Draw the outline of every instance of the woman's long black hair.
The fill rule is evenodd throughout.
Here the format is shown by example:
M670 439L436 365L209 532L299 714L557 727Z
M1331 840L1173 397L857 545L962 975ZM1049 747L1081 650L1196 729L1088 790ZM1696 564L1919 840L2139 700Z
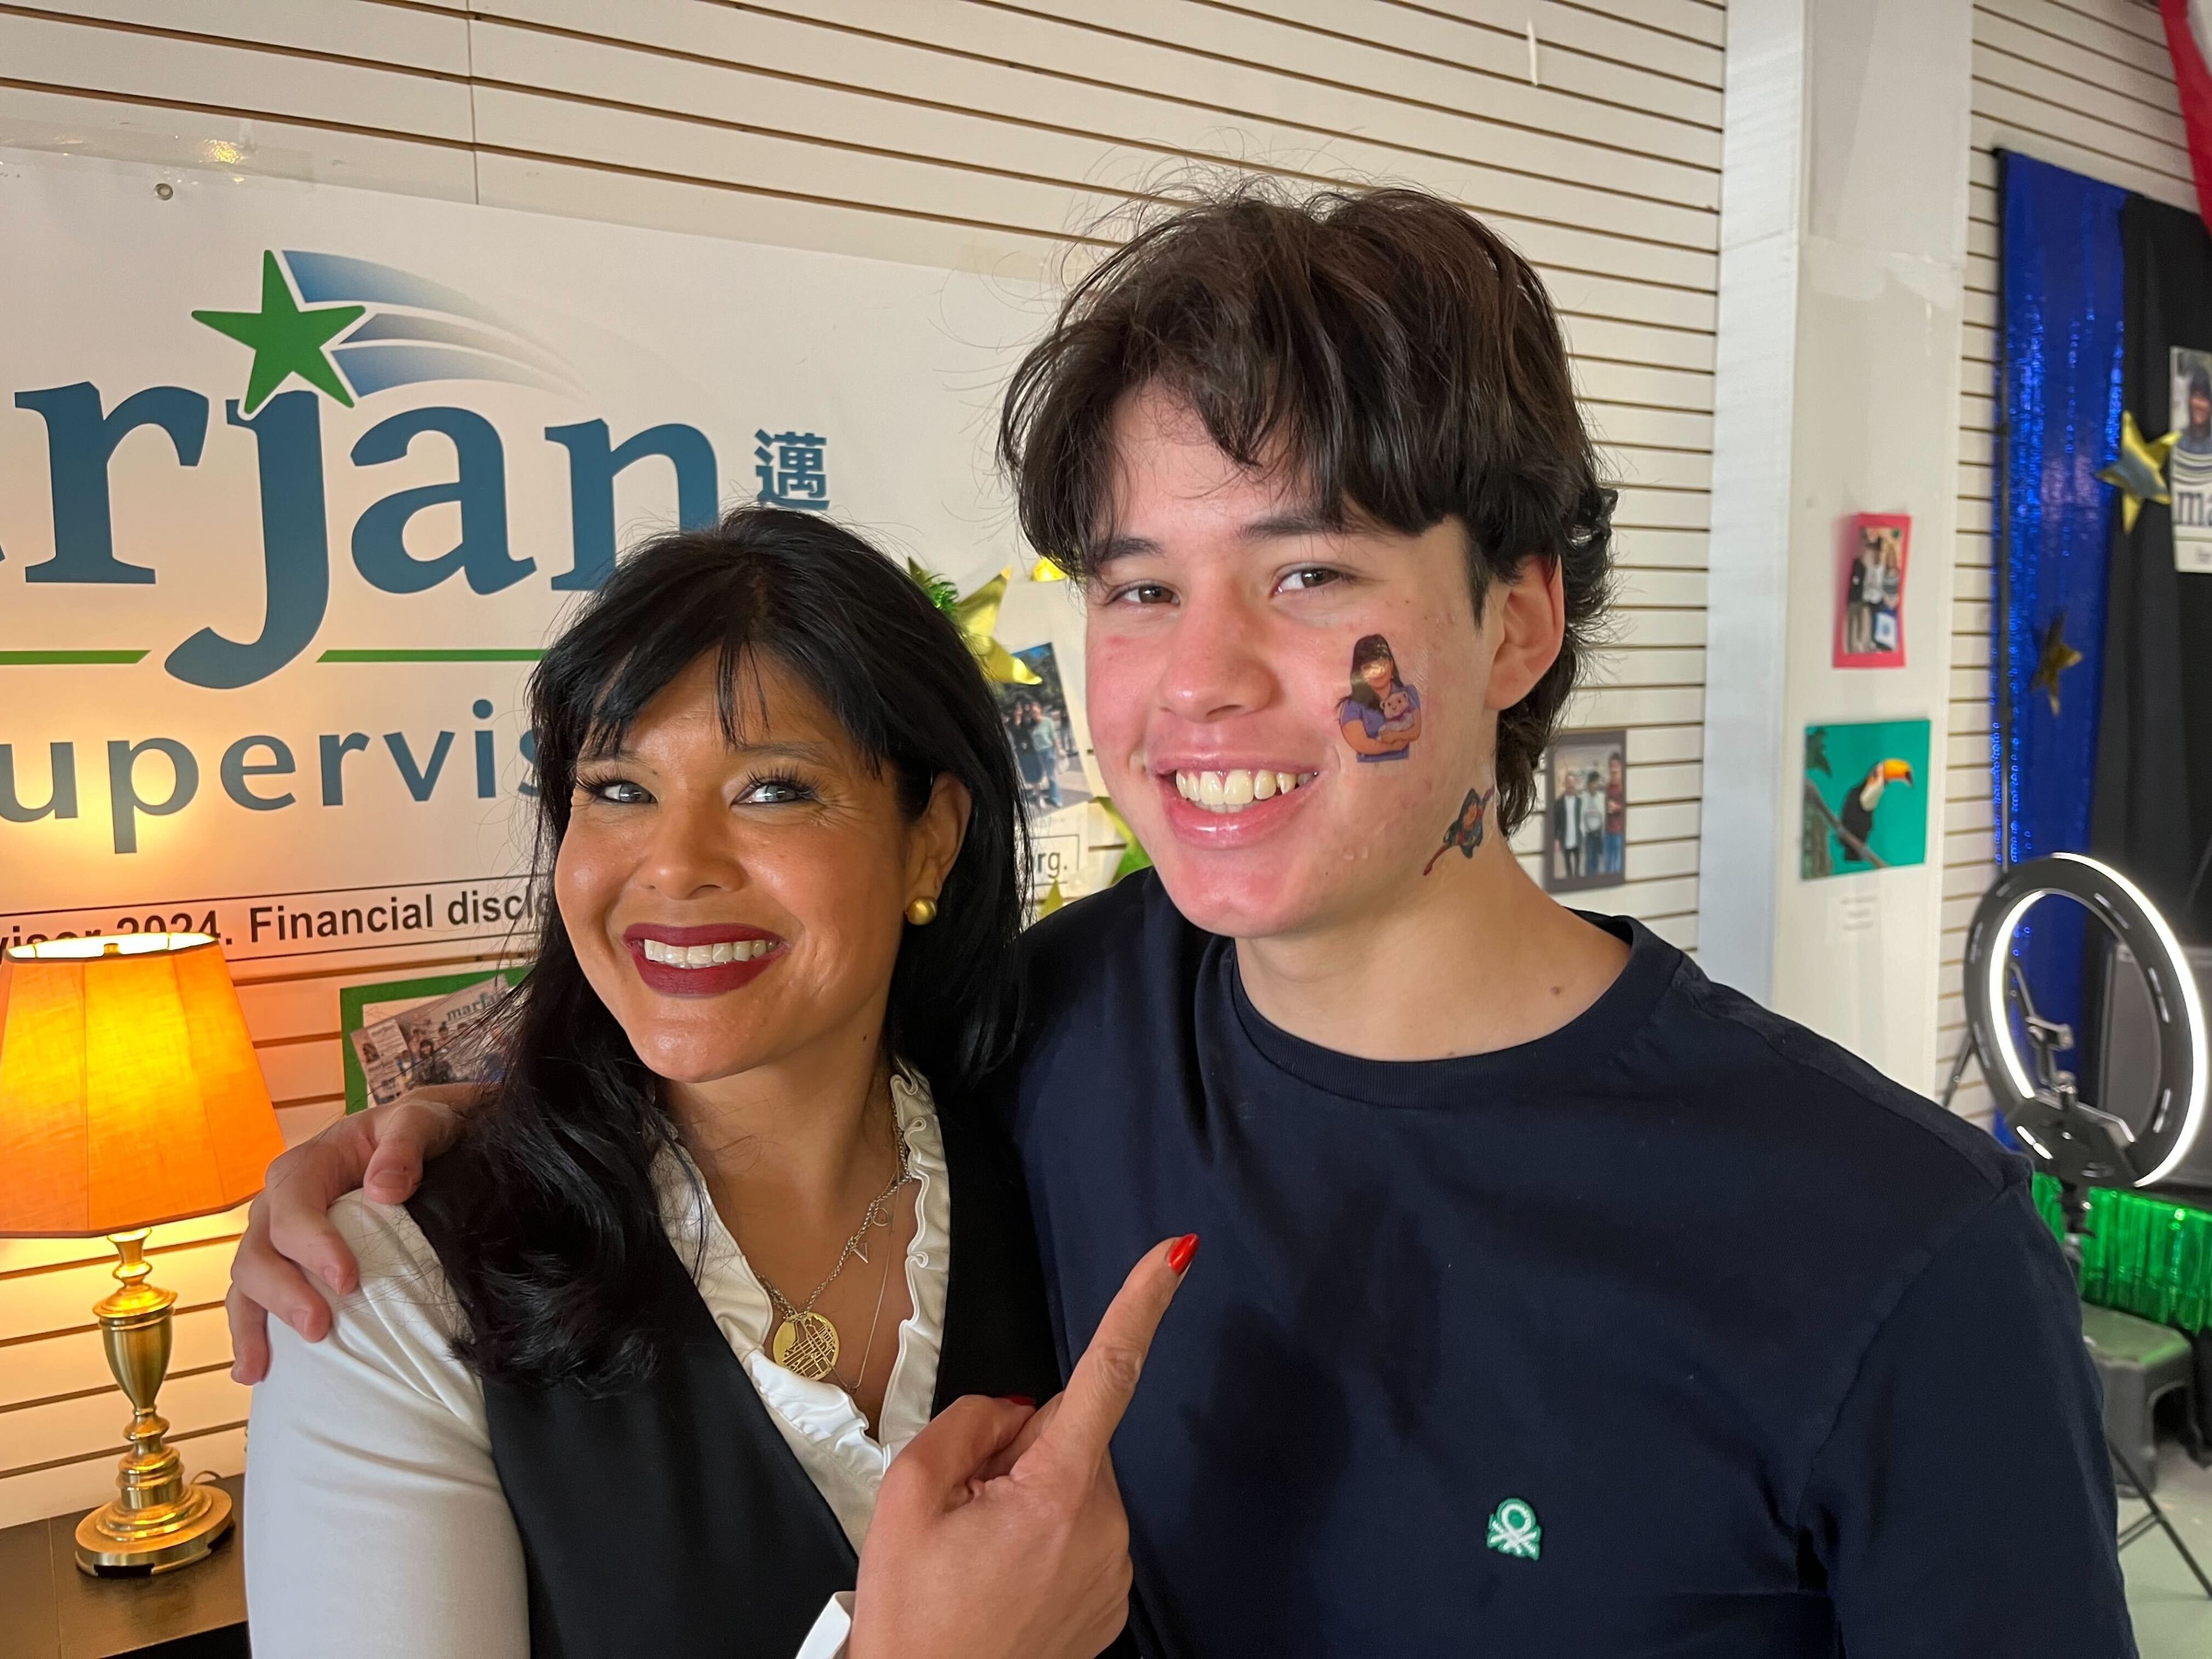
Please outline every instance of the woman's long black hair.
M651 699L705 654L717 656L723 727L734 744L748 714L750 660L773 659L813 690L861 750L892 774L903 811L919 816L939 773L957 778L970 793L972 815L932 926L906 928L890 989L885 1048L927 1077L948 1109L998 1056L1010 1032L1010 947L1020 925L1021 794L988 685L957 631L919 585L854 534L804 512L747 507L714 526L659 536L625 559L552 645L531 679L529 698L538 778L538 877L543 892L569 823L578 763L615 748ZM441 1262L466 1327L459 1350L487 1381L607 1391L642 1377L659 1356L640 1316L639 1272L663 1236L652 1166L676 1139L657 1082L590 985L549 896L530 972L503 1012L508 1066L495 1099L472 1119L448 1173L469 1198Z

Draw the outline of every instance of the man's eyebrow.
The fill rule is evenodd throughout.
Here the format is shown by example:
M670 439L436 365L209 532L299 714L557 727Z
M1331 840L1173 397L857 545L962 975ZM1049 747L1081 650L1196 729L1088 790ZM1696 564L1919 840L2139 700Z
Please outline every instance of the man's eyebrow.
M1237 533L1241 540L1254 541L1295 538L1342 532L1344 526L1315 505L1267 514L1242 526ZM1157 539L1140 536L1116 534L1105 538L1096 545L1091 556L1095 566L1103 566L1121 558L1159 555L1163 550Z
M1105 538L1094 546L1091 556L1094 565L1102 567L1119 559L1158 555L1162 550L1159 544L1152 538L1123 534L1114 534Z
M1332 520L1319 507L1310 505L1267 514L1246 523L1238 532L1241 539L1253 541L1300 538L1340 532L1343 525Z

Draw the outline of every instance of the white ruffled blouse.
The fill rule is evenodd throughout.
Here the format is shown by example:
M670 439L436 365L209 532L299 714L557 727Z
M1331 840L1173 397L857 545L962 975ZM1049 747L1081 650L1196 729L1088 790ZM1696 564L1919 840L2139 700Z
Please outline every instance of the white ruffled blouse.
M482 1385L450 1349L459 1319L434 1252L404 1207L374 1205L355 1193L331 1212L362 1267L359 1291L334 1303L331 1334L313 1345L272 1320L270 1376L255 1389L248 1430L246 1578L253 1642L258 1659L526 1659L531 1647L521 1544L492 1462ZM939 1364L949 1273L949 1190L941 1135L926 1084L895 1074L890 1092L919 1182L916 1229L904 1263L912 1311L903 1322L876 1436L844 1390L778 1366L766 1351L776 1319L768 1294L712 1206L701 1206L674 1157L659 1171L664 1227L681 1261L700 1260L699 1291L780 1432L858 1551L865 1540L885 1468L929 1419ZM817 1659L842 1649L846 1610L832 1601L796 1659Z

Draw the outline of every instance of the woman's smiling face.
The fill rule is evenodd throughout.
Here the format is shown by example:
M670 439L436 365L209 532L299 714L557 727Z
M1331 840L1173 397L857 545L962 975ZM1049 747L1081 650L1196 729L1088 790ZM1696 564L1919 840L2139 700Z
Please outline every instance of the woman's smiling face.
M903 810L895 773L861 750L811 690L771 658L747 659L736 678L738 739L733 745L719 713L716 659L702 656L648 703L615 751L581 759L555 869L555 902L585 975L650 1070L673 1081L698 1084L792 1058L817 1042L866 1040L880 1030L909 901L938 893L957 854L969 806L965 789L942 777L919 817Z

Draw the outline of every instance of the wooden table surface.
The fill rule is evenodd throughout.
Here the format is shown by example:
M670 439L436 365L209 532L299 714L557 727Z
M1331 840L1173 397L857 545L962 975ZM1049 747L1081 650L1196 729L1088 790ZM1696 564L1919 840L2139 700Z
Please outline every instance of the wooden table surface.
M0 1531L0 1659L97 1659L148 1651L196 1659L246 1654L242 1556L237 1525L210 1558L186 1568L147 1578L95 1578L82 1573L73 1562L74 1530L82 1511ZM222 1479L242 1516L243 1476Z

